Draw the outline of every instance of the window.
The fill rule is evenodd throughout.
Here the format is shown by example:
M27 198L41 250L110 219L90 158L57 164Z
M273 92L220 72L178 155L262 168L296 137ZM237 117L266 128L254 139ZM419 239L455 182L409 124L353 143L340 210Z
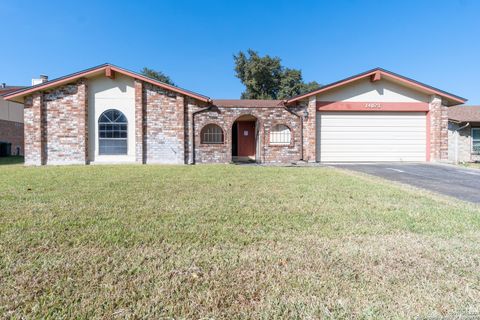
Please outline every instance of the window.
M99 155L123 155L127 154L127 127L128 125L127 120L123 113L117 110L111 109L102 113L98 120L99 136Z
M218 125L213 124L209 124L204 127L201 131L201 143L210 144L221 144L224 142L224 138L223 131Z
M291 130L286 125L278 124L280 125L275 125L272 129L270 133L270 144L287 145L289 145L291 141Z
M480 128L472 128L472 153L475 154L480 154Z

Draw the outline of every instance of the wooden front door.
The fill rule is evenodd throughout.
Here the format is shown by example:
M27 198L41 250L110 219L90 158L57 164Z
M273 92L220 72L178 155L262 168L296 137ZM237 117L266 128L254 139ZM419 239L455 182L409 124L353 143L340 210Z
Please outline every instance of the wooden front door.
M239 121L237 124L237 128L238 150L238 156L243 157L255 156L255 121Z

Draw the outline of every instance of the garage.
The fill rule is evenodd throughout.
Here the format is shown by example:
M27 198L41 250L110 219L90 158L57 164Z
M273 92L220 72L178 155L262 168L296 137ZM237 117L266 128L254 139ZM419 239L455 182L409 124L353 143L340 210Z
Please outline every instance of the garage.
M425 112L317 112L317 143L316 147L317 161L326 162L341 162L398 161L423 162L427 160L427 121Z

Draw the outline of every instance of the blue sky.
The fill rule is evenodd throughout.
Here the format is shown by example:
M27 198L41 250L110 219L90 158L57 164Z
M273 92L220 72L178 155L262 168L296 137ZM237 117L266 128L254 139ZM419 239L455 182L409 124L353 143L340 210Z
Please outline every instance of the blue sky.
M244 87L234 75L232 54L250 48L265 54L280 57L286 67L302 69L305 81L313 80L325 84L379 66L469 99L469 104L480 104L480 1L473 0L401 1L246 1L65 1L16 1L0 0L0 18L2 29L2 41L0 45L0 82L27 86L32 78L44 73L53 78L107 62L136 71L145 66L163 71L171 77L178 85L214 98L238 98Z

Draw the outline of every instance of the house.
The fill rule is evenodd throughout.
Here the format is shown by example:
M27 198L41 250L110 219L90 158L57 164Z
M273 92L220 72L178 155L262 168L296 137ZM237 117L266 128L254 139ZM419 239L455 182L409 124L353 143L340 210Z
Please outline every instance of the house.
M448 107L465 103L466 99L383 69L377 68L321 87L317 90L285 100L241 100L215 99L184 89L166 84L110 64L105 64L9 93L4 97L9 101L23 103L25 107L25 160L27 165L56 164L135 163L169 163L173 164L212 163L226 163L245 160L267 163L366 161L448 161Z
M0 86L0 156L23 155L24 149L24 136L23 113L23 105L19 103L5 100L2 95L24 88L19 86L7 86L4 82Z
M449 161L456 163L461 162L473 162L480 161L480 106L467 106L461 105L450 108L448 111L449 125L448 123L449 145Z

